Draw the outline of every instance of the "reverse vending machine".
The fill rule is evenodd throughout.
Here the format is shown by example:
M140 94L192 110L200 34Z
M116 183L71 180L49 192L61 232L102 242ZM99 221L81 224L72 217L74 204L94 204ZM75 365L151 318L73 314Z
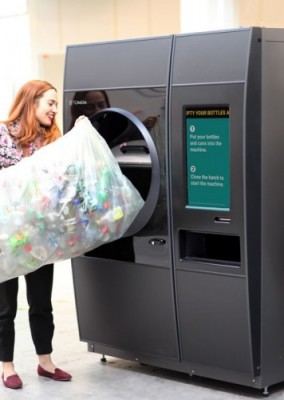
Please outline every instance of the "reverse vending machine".
M74 282L80 339L87 342L90 351L123 358L261 389L268 395L268 386L284 381L284 245L284 195L283 136L284 116L284 31L280 29L256 28L244 28L235 30L209 32L71 46L67 47L64 88L65 132L72 123L72 113L85 113L109 144L123 171L139 190L145 201L145 206L123 238L72 260ZM93 107L100 102L91 97L92 92L100 92L101 105L99 111Z
M123 239L102 246L72 261L80 337L87 342L90 351L162 365L166 363L174 368L179 365L179 352L176 319L169 219L169 192L167 186L167 158L166 150L168 103L168 81L173 37L168 37L82 45L69 47L67 51L65 77L65 102L66 130L72 123L72 114L78 115L82 114L89 115L91 121L106 140L119 162L123 172L133 183L140 192L146 204ZM97 114L87 113L95 107L101 110Z

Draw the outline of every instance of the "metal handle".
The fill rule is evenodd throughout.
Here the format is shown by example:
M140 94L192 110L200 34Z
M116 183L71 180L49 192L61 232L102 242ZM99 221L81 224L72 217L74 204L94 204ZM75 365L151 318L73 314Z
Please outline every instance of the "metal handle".
M133 145L126 143L125 143L120 146L120 151L124 154L128 152L143 152L147 154L149 154L149 150L147 146L141 145Z
M149 240L149 244L155 246L159 245L158 246L164 245L166 244L166 240L158 238L153 238Z

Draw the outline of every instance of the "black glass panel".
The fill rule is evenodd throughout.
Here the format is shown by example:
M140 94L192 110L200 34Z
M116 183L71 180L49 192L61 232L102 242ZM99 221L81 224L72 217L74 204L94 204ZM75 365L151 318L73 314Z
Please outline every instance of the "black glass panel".
M87 115L96 129L103 136L119 162L122 171L131 181L139 191L143 199L147 199L153 178L151 162L151 157L142 135L125 116L106 112L108 108L121 108L132 114L141 121L150 134L156 150L159 164L158 195L152 214L144 226L135 236L143 237L160 236L168 236L167 211L166 183L165 130L165 88L152 88L150 89L125 89L101 91L97 90L81 92L67 92L64 96L64 128L65 132L71 129L76 119L81 115ZM86 255L128 261L133 261L135 257L134 253L133 236L117 240L116 242L103 245Z

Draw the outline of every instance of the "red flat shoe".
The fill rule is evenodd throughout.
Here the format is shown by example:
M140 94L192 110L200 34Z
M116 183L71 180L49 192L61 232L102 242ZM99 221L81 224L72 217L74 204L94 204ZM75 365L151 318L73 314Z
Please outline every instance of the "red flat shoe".
M39 376L41 376L45 377L58 381L70 381L72 378L72 376L68 373L58 368L56 368L54 373L49 372L44 369L39 365L38 364L37 372Z
M22 381L18 375L19 374L15 374L8 377L7 377L6 381L4 378L4 374L2 374L2 379L3 383L6 388L15 389L17 389L22 388L23 384Z

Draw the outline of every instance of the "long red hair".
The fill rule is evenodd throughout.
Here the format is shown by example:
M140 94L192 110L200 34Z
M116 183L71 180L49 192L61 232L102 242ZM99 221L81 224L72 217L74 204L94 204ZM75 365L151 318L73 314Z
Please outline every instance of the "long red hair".
M42 145L45 145L54 141L60 137L61 133L56 123L55 119L53 119L51 126L43 128L35 117L35 102L48 90L52 89L56 90L49 82L38 80L31 80L23 85L18 92L10 108L7 120L2 121L7 124L19 121L19 131L17 135L18 145L22 147L29 143L34 142L39 135L43 138Z

